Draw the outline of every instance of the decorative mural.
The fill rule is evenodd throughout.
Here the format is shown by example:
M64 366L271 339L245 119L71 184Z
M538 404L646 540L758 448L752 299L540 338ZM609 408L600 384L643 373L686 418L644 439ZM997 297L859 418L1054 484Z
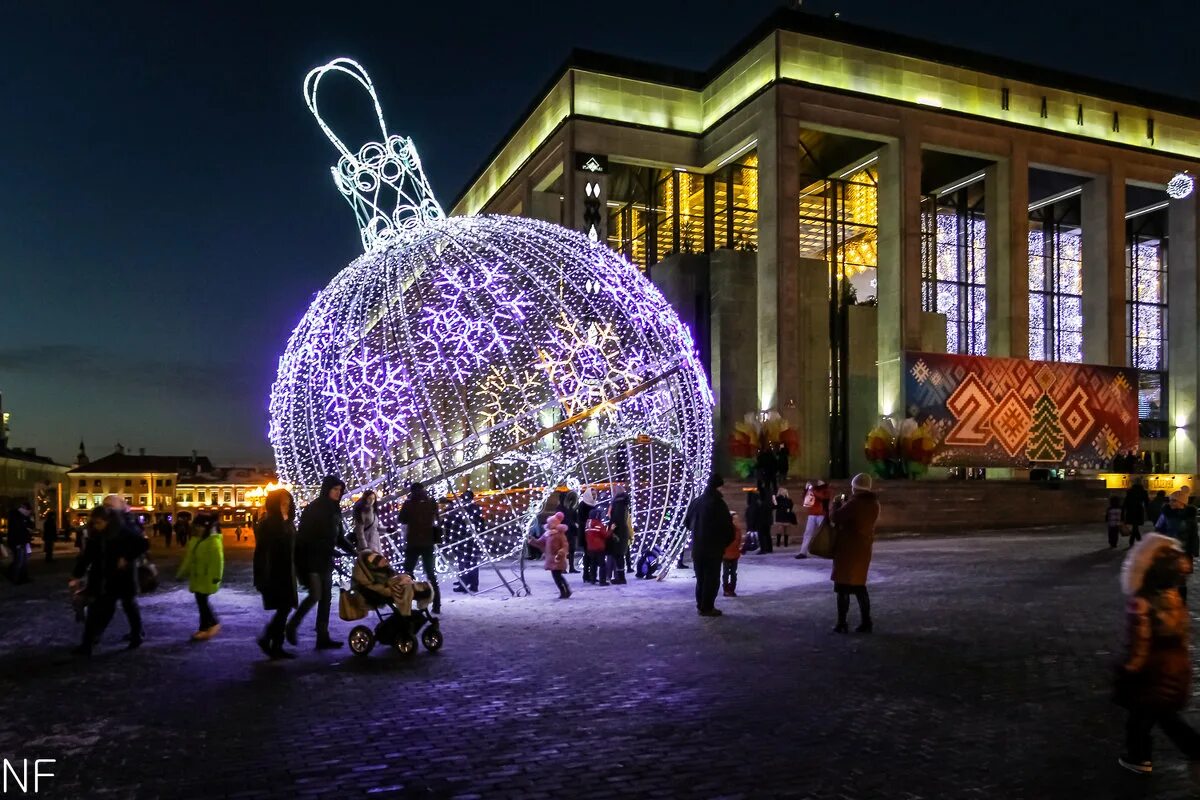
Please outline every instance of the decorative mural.
M929 428L936 442L934 466L1109 468L1114 455L1138 447L1137 369L909 351L905 355L908 413Z

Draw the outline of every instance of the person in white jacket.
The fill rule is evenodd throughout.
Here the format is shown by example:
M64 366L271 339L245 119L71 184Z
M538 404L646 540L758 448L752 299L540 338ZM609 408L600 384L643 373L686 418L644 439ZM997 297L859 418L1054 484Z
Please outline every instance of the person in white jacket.
M380 532L378 519L376 495L373 490L367 490L353 507L353 531L355 546L359 553L364 551L381 552Z

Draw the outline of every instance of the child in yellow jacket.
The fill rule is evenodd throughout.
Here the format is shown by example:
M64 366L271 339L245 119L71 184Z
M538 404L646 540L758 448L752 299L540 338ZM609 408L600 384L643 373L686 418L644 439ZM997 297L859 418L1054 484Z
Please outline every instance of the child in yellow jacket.
M192 635L192 640L199 641L210 639L220 631L220 624L209 604L209 597L219 590L223 577L224 561L222 535L215 515L197 519L199 534L189 539L186 551L177 573L177 579L189 579L189 590L195 595L200 617L199 629Z

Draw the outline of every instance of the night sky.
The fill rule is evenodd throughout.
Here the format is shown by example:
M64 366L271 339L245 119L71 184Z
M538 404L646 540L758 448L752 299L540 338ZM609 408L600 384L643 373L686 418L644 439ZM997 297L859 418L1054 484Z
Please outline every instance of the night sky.
M574 46L704 69L778 4L769 0L541 2L209 3L105 3L23 0L0 9L0 264L0 391L12 418L12 441L70 464L81 437L93 459L110 452L115 442L156 453L202 452L220 463L268 462L266 400L279 353L313 293L361 250L352 212L331 184L334 151L308 114L299 89L306 70L337 55L354 56L371 72L392 131L414 136L438 198L447 206ZM1003 3L877 0L808 2L803 8L849 21L1199 99L1200 58L1188 32L1200 29L1200 4L1179 1L1137 3L1007 0ZM366 106L346 105L350 118L369 122Z

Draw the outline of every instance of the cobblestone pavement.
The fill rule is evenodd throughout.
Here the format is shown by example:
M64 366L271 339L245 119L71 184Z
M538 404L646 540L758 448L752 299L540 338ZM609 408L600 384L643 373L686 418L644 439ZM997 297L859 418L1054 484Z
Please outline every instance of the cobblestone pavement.
M1108 702L1108 670L1121 636L1121 604L1116 579L1121 554L1106 550L1097 531L1049 530L947 538L890 539L878 542L872 576L876 634L833 636L828 562L793 560L788 551L742 559L740 597L719 601L727 616L706 620L695 615L689 571L658 583L606 588L580 586L569 601L554 600L549 575L531 569L531 598L449 596L443 617L444 651L407 658L378 649L367 658L312 650L311 628L304 632L298 660L279 664L266 662L252 641L265 616L248 586L248 549L230 548L230 582L213 601L225 629L207 644L187 641L196 617L191 596L174 584L143 598L150 641L136 653L119 650L125 622L119 613L97 655L87 662L67 654L79 634L66 603L62 562L25 587L0 585L0 754L7 758L56 758L55 777L40 785L42 797L186 797L805 798L836 800L943 798L1177 798L1190 796L1181 757L1162 741L1152 779L1127 775L1116 767L1122 713ZM335 636L351 627L335 619Z

